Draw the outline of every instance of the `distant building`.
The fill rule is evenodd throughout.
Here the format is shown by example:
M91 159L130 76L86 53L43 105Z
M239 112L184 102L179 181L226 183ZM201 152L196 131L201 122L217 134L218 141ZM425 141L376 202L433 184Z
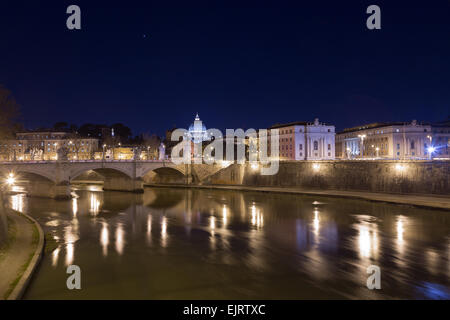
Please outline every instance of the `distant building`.
M450 158L449 149L450 151L450 117L447 120L433 124L432 125L432 145L434 149L433 156L435 158Z
M431 146L432 138L432 130L430 125L418 123L415 119L410 123L399 122L391 123L374 123L346 129L336 134L336 157L342 159L372 159L376 158L393 159L426 159L430 157L427 149Z
M200 143L204 141L210 141L211 137L208 133L206 127L200 119L198 113L197 113L193 123L190 125L188 131L189 137L193 142L195 144Z
M315 118L314 122L296 122L285 124L278 124L271 127L268 129L279 129L279 154L281 160L331 160L335 158L335 126L319 122L319 119Z
M85 138L66 132L40 131L32 131L28 132L21 132L16 134L16 139L0 141L0 160L5 161L18 161L41 160L58 160L58 153L61 154L61 150L65 150L68 160L83 159L92 159L95 152L98 148L98 139L92 138Z

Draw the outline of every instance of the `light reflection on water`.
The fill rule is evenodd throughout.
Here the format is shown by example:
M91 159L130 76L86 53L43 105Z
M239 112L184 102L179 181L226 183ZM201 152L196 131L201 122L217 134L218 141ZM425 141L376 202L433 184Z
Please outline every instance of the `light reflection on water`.
M98 191L98 187L74 190L77 196L68 202L11 196L9 205L29 211L59 243L58 247L44 258L39 272L25 297L30 298L206 298L228 299L253 298L257 299L302 298L415 298L450 297L445 288L449 288L450 219L447 212L432 211L363 201L223 191L172 189L146 189L144 195ZM65 265L78 264L83 271L84 290L76 294L65 289ZM368 266L374 264L380 266L382 273L382 291L370 291L365 286Z

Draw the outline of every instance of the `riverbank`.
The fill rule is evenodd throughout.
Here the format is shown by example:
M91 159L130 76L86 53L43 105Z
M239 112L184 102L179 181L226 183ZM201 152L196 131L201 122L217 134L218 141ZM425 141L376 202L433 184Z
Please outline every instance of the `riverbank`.
M242 191L281 193L318 196L346 198L359 199L371 201L390 203L395 204L410 205L423 208L446 210L450 211L450 197L446 196L432 195L393 194L357 191L327 190L311 190L289 187L260 187L233 185L187 185L165 184L147 184L144 186L153 187L169 187L209 189L240 191Z
M27 215L7 209L8 229L9 238L7 243L0 250L0 300L16 300L21 298L41 258L44 246L44 235L42 229L36 221Z

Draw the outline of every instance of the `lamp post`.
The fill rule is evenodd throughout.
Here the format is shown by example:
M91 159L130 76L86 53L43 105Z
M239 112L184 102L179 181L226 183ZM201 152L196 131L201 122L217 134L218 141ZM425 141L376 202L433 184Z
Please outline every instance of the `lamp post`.
M348 146L346 150L347 150L347 156L349 160L351 156L351 150Z
M105 152L106 144L104 144L103 147L102 159L104 162L105 158Z
M376 157L379 158L379 147L376 147Z
M361 158L363 158L364 150L364 140L366 137L365 133L357 136L361 139Z
M150 156L149 149L150 151L150 146L147 146L147 162L150 158Z

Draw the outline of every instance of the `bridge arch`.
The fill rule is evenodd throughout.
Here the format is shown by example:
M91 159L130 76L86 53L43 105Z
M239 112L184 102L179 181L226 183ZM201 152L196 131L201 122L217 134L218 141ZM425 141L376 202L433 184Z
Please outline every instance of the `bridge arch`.
M56 183L56 179L54 175L52 175L52 173L42 170L37 169L39 168L34 168L27 166L18 166L14 167L0 167L0 171L2 176L6 178L9 173L14 173L17 177L19 179L24 178L28 175L29 176L37 177L48 182L51 182Z
M154 167L150 169L146 170L142 176L142 180L146 183L177 183L184 184L186 179L185 173L178 168L170 166L161 166L159 167Z
M170 171L172 170L177 172L184 176L185 174L184 170L183 170L177 166L165 166L159 165L161 166L153 166L146 168L143 169L141 175L141 177L145 177L147 175L151 172L162 172L167 169Z
M89 171L93 171L99 174L104 177L113 176L119 176L119 177L132 179L132 177L129 172L128 172L124 169L112 167L106 167L99 165L97 166L85 166L81 168L76 168L69 173L69 178L68 176L69 181L73 181L74 180L83 174L89 172Z

